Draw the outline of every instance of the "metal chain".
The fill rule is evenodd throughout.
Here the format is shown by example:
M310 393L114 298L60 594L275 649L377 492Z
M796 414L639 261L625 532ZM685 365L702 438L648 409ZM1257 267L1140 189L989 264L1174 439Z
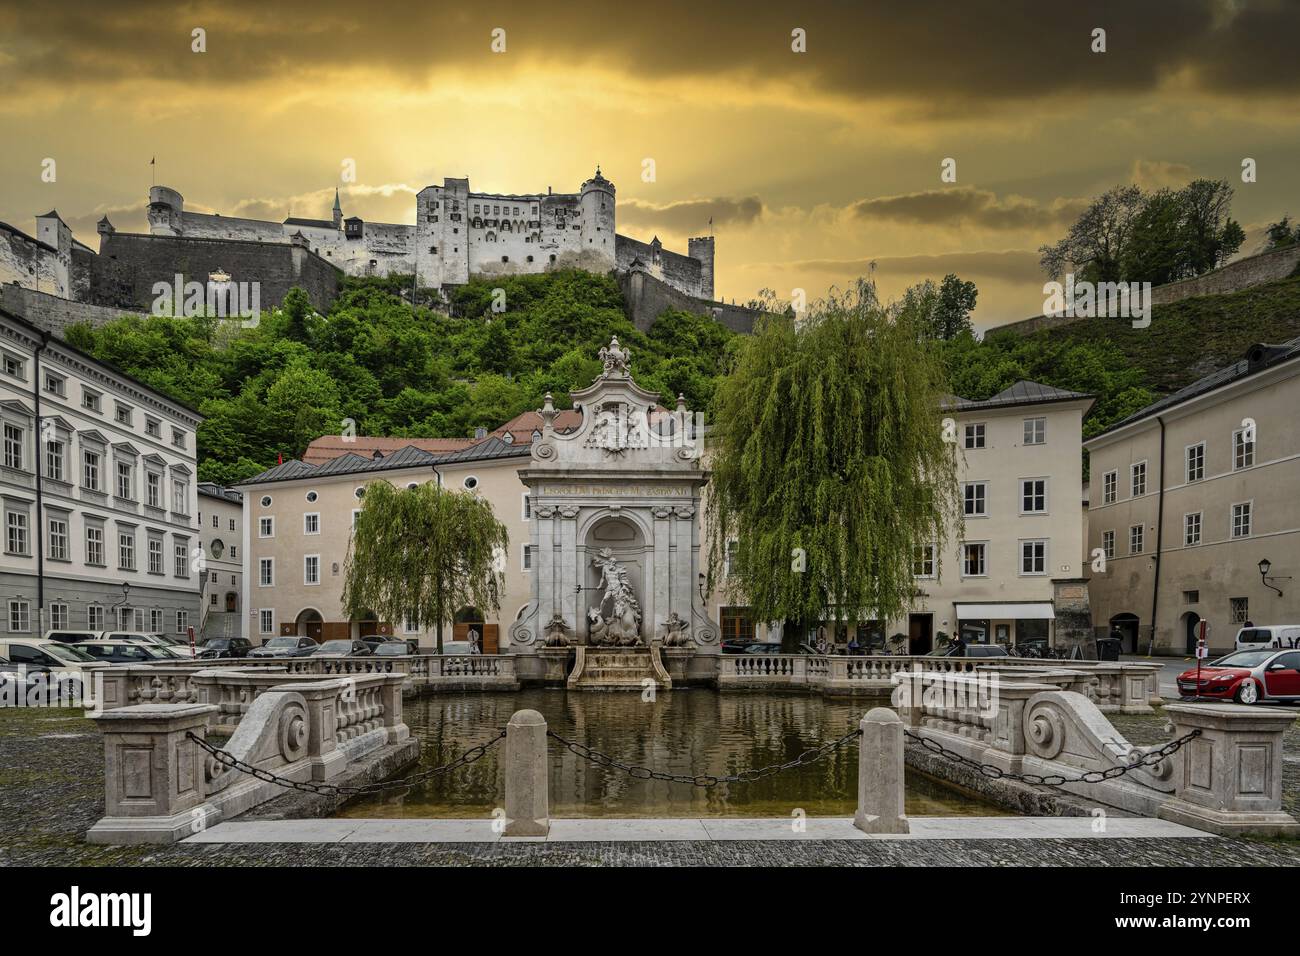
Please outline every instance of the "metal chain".
M486 755L488 751L506 737L506 732L503 728L495 737L484 743L471 748L450 762L400 779L356 786L345 786L307 781L295 781L256 767L217 747L191 732L187 732L186 736L211 755L221 764L259 779L279 786L317 794L356 796L407 788L437 775L443 774L474 762Z
M578 756L595 764L622 771L637 779L660 780L687 784L704 789L711 789L721 783L750 782L792 768L812 763L823 758L861 735L860 729L854 729L840 738L804 752L792 760L730 775L698 775L672 774L654 770L647 767L627 764L584 744L566 738L553 731L548 730L547 735Z
M1058 787L1068 783L1098 783L1120 777L1135 769L1155 766L1164 758L1176 752L1192 739L1201 735L1202 731L1197 729L1154 750L1148 751L1137 761L1128 765L1118 765L1102 771L1088 771L1078 777L1068 778L1059 774L1040 775L1029 773L1015 773L987 764L982 764L949 749L931 738L918 735L905 728L904 732L907 737L920 743L925 749L958 763L972 767L988 778L1017 780L1030 784Z

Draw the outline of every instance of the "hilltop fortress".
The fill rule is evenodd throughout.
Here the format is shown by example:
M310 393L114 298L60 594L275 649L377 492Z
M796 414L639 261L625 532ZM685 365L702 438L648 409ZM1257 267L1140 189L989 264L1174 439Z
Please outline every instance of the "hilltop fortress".
M739 331L750 331L755 312L714 300L714 237L689 238L687 255L665 249L656 235L647 243L617 233L615 186L597 170L575 193L494 194L471 191L468 178L448 178L417 193L415 225L373 222L345 214L337 189L330 219L288 217L278 222L190 211L178 189L160 184L149 189L148 234L119 233L106 215L98 224L99 252L75 240L56 210L38 217L35 238L0 222L0 305L55 329L74 321L101 321L122 311L148 312L157 296L155 285L182 277L186 283L257 283L264 308L277 304L291 287L303 287L319 309L328 309L343 276L415 275L417 286L444 292L473 278L538 273L566 267L616 275L627 299L629 316L644 329L667 307L711 315ZM42 303L39 296L63 300L66 304Z

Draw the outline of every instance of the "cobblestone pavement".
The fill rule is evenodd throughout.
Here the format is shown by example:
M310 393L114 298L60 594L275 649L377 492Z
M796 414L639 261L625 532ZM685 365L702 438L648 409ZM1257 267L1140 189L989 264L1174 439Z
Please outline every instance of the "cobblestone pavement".
M76 711L0 710L0 865L175 865L179 866L330 865L546 866L671 865L1017 866L1228 866L1259 865L1300 866L1300 843L1205 839L821 841L813 842L621 842L569 844L202 844L161 847L100 847L84 844L84 832L103 815L102 747L97 730ZM1166 738L1163 717L1117 717L1115 724L1135 742L1152 743ZM1288 797L1294 813L1300 774L1292 755L1300 753L1300 730L1292 730L1288 743Z

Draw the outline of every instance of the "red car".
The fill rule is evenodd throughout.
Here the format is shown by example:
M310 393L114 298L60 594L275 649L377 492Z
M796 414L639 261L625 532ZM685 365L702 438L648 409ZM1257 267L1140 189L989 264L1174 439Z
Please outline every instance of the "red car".
M1177 683L1181 696L1229 700L1244 704L1250 704L1265 700L1300 702L1300 650L1261 649L1236 652L1201 666L1199 690L1197 684L1197 669L1193 667L1178 676Z

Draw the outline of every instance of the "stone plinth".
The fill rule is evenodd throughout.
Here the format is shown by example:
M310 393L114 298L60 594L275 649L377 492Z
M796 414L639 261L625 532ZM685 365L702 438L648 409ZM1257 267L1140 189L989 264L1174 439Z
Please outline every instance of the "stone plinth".
M861 732L858 777L858 799L854 825L857 829L874 834L894 834L910 832L904 808L904 726L897 714L886 708L874 708L866 714L859 724Z
M545 836L549 830L549 808L547 742L547 725L543 716L534 710L522 710L515 713L507 724L505 772L505 825L502 836L512 837Z
M671 689L672 681L663 665L658 646L611 648L580 646L575 649L575 665L567 681L568 689L593 690L644 690L648 685L661 689Z
M1175 739L1199 728L1201 735L1185 744L1174 757L1175 798L1158 808L1158 817L1222 835L1300 836L1300 823L1281 810L1281 773L1283 765L1283 736L1296 718L1293 711L1225 704L1169 703L1165 707L1173 722Z

